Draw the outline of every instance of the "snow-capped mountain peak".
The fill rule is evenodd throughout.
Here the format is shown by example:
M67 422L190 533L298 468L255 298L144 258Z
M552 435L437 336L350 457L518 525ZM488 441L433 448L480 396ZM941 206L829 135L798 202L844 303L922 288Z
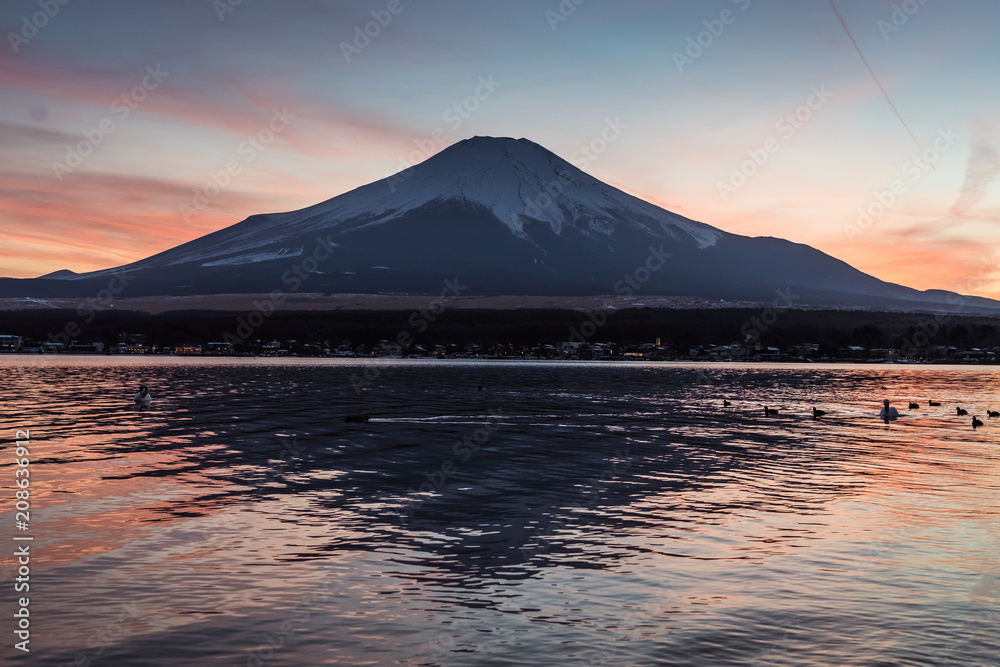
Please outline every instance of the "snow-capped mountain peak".
M641 293L731 300L773 300L778 289L800 303L864 306L946 302L948 293L924 293L880 281L810 247L774 238L747 238L684 218L608 185L527 139L473 137L451 146L411 168L310 207L292 212L260 215L123 267L79 275L59 272L33 282L42 297L58 293L93 294L107 287L111 275L127 275L129 294L205 294L304 291L324 293L439 293L444 284L466 284L470 295L596 295ZM27 295L19 282L6 288Z
M569 224L591 235L611 235L619 225L627 225L657 235L689 235L701 248L713 245L721 234L719 230L666 211L604 183L539 145L526 139L500 138L476 136L456 143L422 162L399 173L301 211L317 222L338 218L352 229L389 221L435 202L456 201L487 209L515 235L524 236L525 222L546 222L557 235Z

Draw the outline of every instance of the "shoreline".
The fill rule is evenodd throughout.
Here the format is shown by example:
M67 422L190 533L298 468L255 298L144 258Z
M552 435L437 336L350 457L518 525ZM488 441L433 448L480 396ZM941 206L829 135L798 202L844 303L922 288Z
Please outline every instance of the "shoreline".
M169 360L219 360L240 359L258 361L348 361L370 363L407 362L446 362L522 363L616 364L688 365L711 366L799 366L813 368L828 366L855 366L864 367L881 366L975 368L986 366L1000 366L1000 360L958 362L947 360L923 361L899 361L836 359L818 359L814 360L784 359L773 360L735 359L720 360L683 358L655 359L628 357L597 359L521 357L459 356L442 357L409 355L405 356L375 355L371 356L315 355L191 354L159 353L133 354L84 353L0 352L0 358L35 358L40 357L51 360L81 358L89 359L106 358L110 360Z

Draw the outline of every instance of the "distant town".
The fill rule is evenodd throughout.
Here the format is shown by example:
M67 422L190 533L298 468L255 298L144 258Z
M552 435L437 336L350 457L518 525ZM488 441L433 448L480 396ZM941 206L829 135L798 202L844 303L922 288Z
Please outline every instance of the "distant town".
M225 341L187 342L163 345L150 341L145 334L122 333L116 343L70 341L64 344L50 341L27 340L17 335L0 335L0 353L33 354L169 355L192 356L388 358L440 358L499 359L636 360L659 361L685 360L710 361L811 362L826 361L922 363L1000 363L1000 347L960 349L950 345L931 345L910 350L887 347L868 347L853 345L835 348L817 343L803 343L783 348L753 344L708 344L679 348L665 345L659 339L649 343L627 344L608 342L567 341L529 345L506 343L481 344L477 343L424 345L414 344L407 346L385 339L369 344L355 344L348 340L332 342L310 343L291 339L277 340L258 339L241 344Z
M793 362L997 363L1000 358L1000 318L985 315L789 309L781 314L752 308L715 309L667 309L639 308L605 311L524 308L511 310L453 309L435 314L393 310L279 311L259 320L229 311L176 311L154 315L137 311L107 311L89 320L70 310L42 309L0 312L0 353L58 355L65 354L283 357L549 359L600 360L687 360Z

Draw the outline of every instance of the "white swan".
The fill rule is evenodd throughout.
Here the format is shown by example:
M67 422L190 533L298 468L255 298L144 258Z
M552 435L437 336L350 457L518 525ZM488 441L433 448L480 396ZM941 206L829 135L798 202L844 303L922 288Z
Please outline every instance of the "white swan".
M148 392L148 389L146 385L140 385L139 391L134 398L134 403L140 407L149 407L151 400L151 396Z
M893 420L898 418L899 414L897 409L889 406L889 400L885 399L883 402L883 407L879 414L879 417L885 420Z

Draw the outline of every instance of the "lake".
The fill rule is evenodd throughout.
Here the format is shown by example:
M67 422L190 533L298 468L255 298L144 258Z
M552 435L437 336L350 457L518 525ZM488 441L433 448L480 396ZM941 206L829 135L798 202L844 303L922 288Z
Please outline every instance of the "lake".
M1000 665L1000 419L987 419L987 410L1000 410L1000 368L899 365L805 365L437 360L55 357L0 356L4 560L0 563L3 654L29 665L477 665L798 665ZM15 525L16 431L29 431L30 525ZM14 649L18 597L30 597L30 655ZM15 548L30 545L30 593L15 593ZM900 410L902 418L887 425L876 417L884 397ZM140 383L149 385L153 405L138 411L131 401ZM813 406L828 412L814 421Z

